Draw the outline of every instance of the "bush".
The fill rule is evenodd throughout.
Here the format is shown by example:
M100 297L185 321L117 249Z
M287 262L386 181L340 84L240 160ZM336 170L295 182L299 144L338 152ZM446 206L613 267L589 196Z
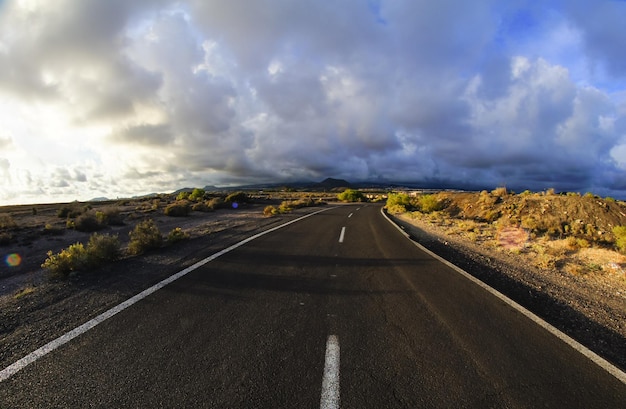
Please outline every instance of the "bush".
M175 217L182 217L186 216L190 213L191 209L189 202L185 200L186 201L178 201L174 203L167 206L164 211L165 215Z
M220 197L216 197L207 202L207 205L210 209L214 210L222 208L229 207L229 204L224 201L225 200Z
M64 206L63 206L57 210L57 216L60 218L75 218L79 216L79 215L83 213L81 209L80 209L75 206L70 206L66 205Z
M170 231L168 235L167 240L169 243L174 243L182 240L186 240L190 238L189 234L181 229L180 227L176 227Z
M99 265L106 261L113 261L118 259L121 255L120 248L121 247L119 239L117 235L100 234L92 234L86 248L90 261L94 265Z
M617 248L622 252L626 252L626 226L615 226L613 229L613 233L615 236L615 243Z
M192 206L192 210L194 211L205 212L209 212L213 210L214 209L210 208L206 202L198 202L200 203L196 203Z
M155 222L151 219L148 219L139 223L135 226L134 230L129 233L130 239L128 247L128 252L133 255L140 254L151 249L160 247L163 239L162 235Z
M244 192L237 192L229 195L224 199L227 203L231 204L236 203L240 204L243 203L248 203L250 199L248 195Z
M276 215L280 213L278 209L274 206L273 205L269 205L265 207L263 213L266 216L271 216Z
M197 202L203 200L204 198L205 193L206 193L204 189L195 188L189 196L188 199L192 201L196 201Z
M61 235L65 233L65 229L59 227L55 227L55 226L49 223L45 224L43 229L42 234L47 235Z
M386 207L390 213L403 213L407 211L413 210L413 206L410 197L405 193L401 193L393 194L395 193L390 193L387 200Z
M48 257L41 266L49 271L54 278L63 278L68 276L72 272L78 271L88 266L89 264L89 259L88 254L82 243L78 242L71 245L57 254L55 254L51 251L47 252Z
M6 213L2 213L1 215L0 213L0 229L12 229L16 227L17 227L17 225L13 218L10 214Z
M101 229L106 225L101 223L97 215L98 214L90 213L81 214L81 215L77 217L74 223L74 227L77 231L86 232L93 232Z
M184 191L178 194L176 198L177 201L187 200L189 198L190 194L190 192Z
M426 194L428 195L423 195L418 198L418 202L420 210L425 213L430 213L436 211L441 210L442 205L434 195L430 195Z
M360 191L352 189L347 189L341 193L339 193L337 197L339 201L350 202L360 202L365 201L365 199L364 195Z
M101 211L96 211L96 216L98 220L103 226L108 225L124 225L123 219L120 212L119 208L115 207L107 207L100 210Z

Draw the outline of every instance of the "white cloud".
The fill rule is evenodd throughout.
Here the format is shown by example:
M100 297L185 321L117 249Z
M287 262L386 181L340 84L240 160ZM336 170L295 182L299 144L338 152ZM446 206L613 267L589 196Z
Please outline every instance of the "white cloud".
M533 3L486 0L475 2L438 1L327 2L270 0L251 1L88 1L65 0L56 3L8 1L0 11L0 121L4 128L0 137L3 177L12 184L0 192L0 201L70 199L139 194L193 185L339 177L349 179L411 180L453 185L517 184L525 188L624 189L618 182L624 170L623 150L626 127L622 23L623 3L602 2L590 9L586 1Z

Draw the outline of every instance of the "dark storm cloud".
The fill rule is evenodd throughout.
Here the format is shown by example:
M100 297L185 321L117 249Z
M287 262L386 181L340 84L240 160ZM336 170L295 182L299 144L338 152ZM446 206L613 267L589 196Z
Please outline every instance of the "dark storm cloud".
M173 136L169 125L165 124L154 125L152 124L140 124L138 125L130 126L115 132L110 136L110 140L114 142L131 144L146 145L167 146L173 142Z

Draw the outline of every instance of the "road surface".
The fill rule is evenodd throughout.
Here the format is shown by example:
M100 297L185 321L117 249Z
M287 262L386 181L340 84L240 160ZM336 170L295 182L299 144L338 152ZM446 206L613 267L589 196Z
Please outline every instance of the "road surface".
M51 351L0 382L0 408L96 407L295 408L540 408L623 408L626 401L626 384L504 301L418 248L385 219L376 205L345 205L333 207L245 243L191 271Z

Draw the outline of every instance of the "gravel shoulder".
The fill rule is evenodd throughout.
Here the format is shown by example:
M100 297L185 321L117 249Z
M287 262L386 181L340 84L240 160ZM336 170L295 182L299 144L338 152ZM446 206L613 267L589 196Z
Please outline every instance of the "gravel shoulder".
M626 370L626 290L616 282L600 277L587 277L577 276L555 269L540 269L530 266L522 255L481 247L466 239L446 235L443 230L434 225L402 215L396 215L391 218L406 231L413 239L437 254L453 263L523 306L622 369Z

